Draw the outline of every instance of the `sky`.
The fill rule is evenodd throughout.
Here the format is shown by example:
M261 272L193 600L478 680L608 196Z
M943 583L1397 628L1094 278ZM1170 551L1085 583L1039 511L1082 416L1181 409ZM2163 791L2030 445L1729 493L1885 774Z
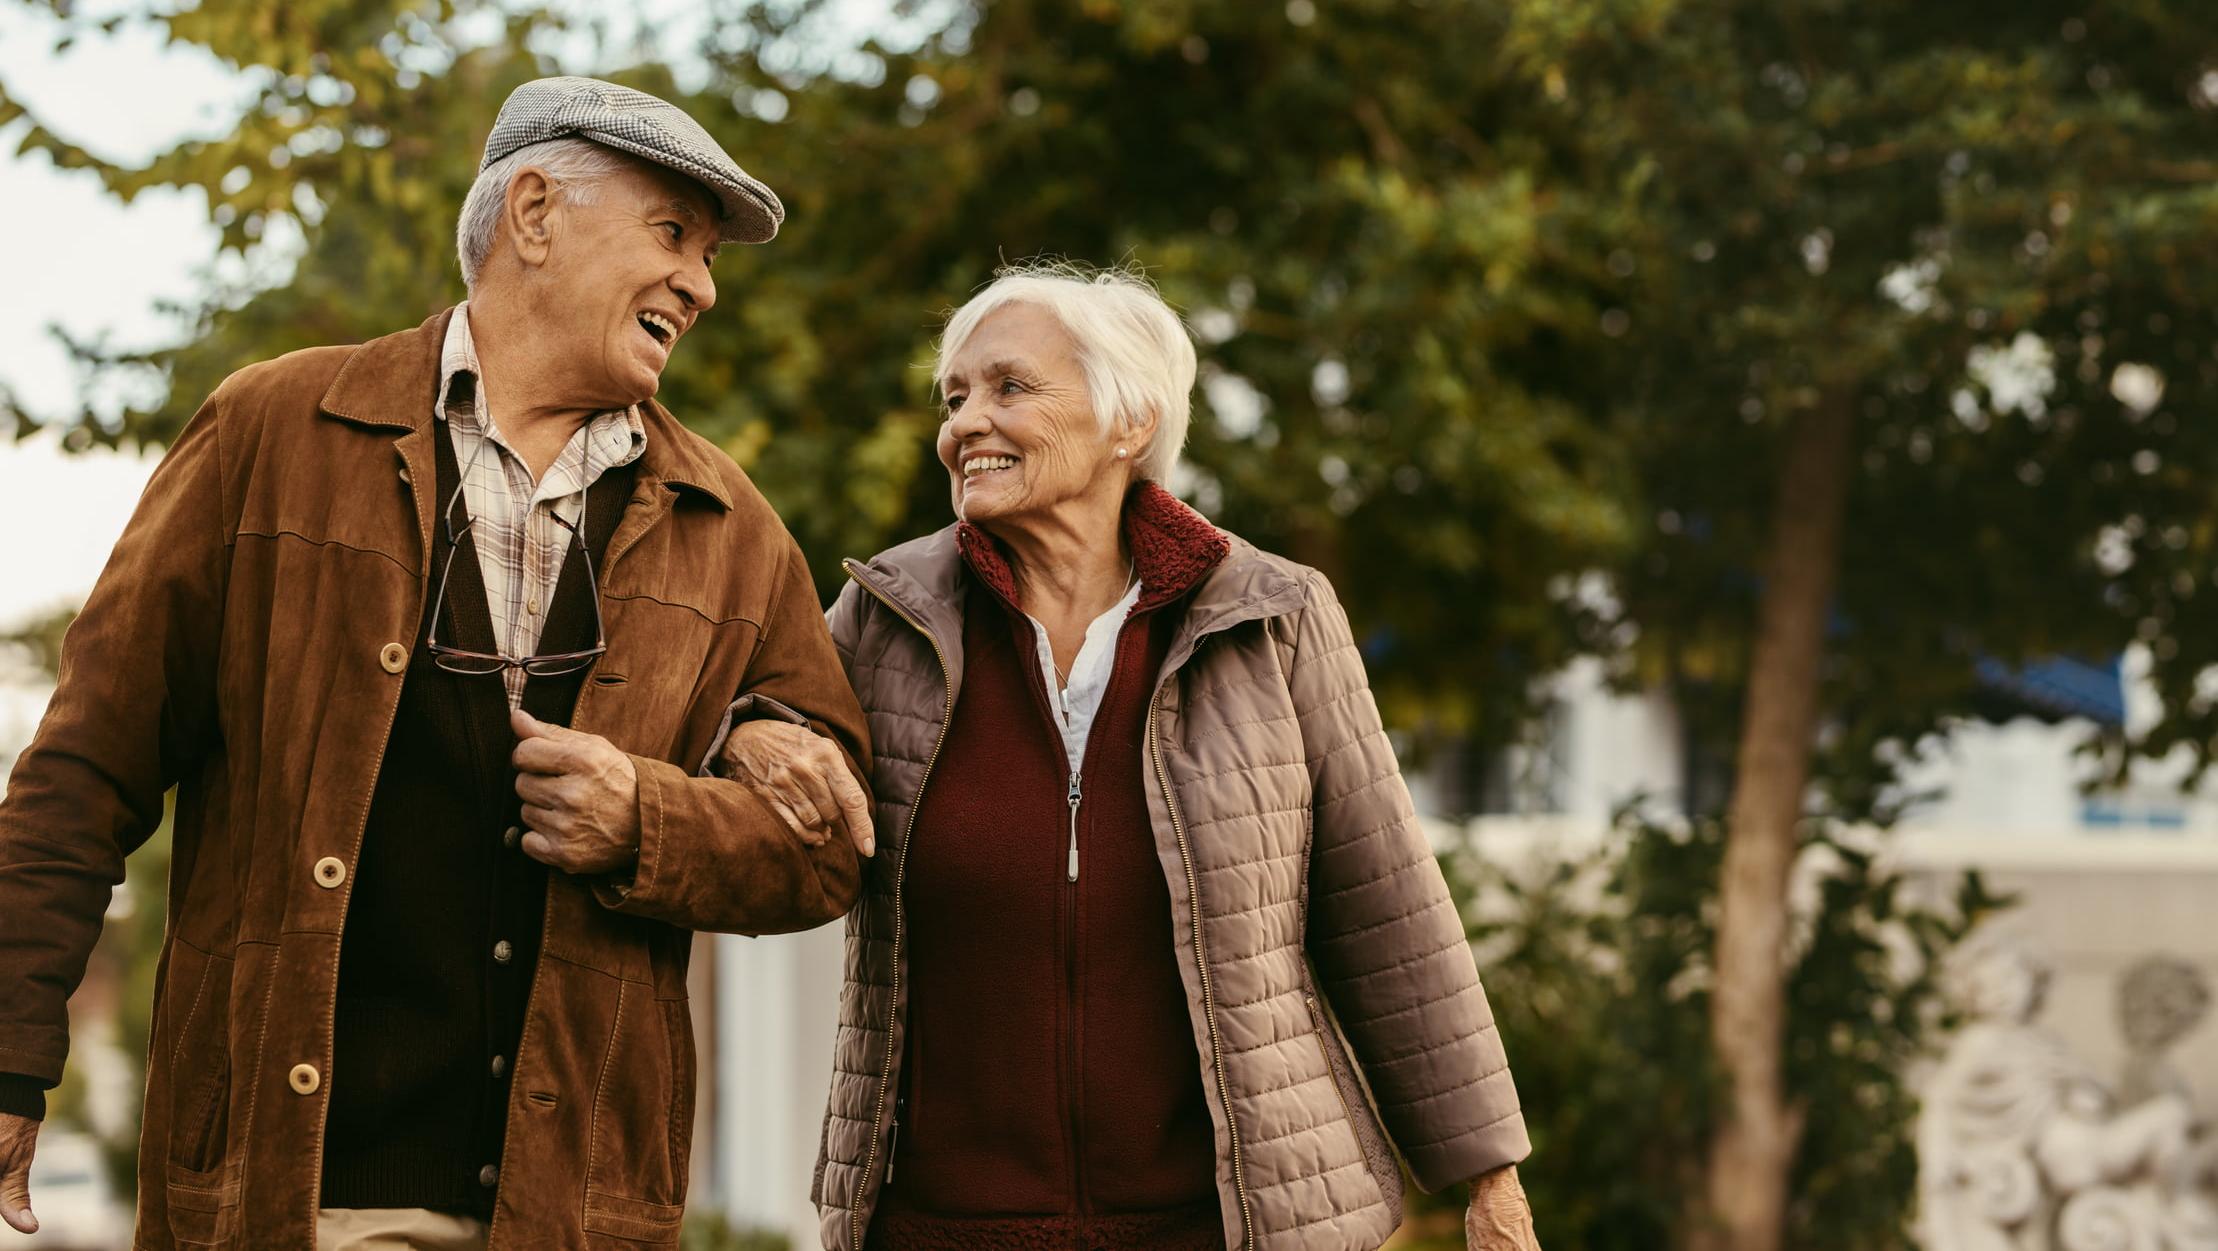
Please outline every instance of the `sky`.
M179 324L157 311L162 300L187 297L215 249L215 233L198 194L149 193L128 206L105 191L91 172L58 170L43 155L15 156L26 123L0 127L0 238L8 241L1 266L9 297L0 301L0 382L33 412L63 414L77 410L80 382L65 350L46 328L57 323L76 337L148 347L178 338ZM68 139L113 159L138 162L188 134L223 134L236 119L240 80L212 57L167 49L147 27L127 28L112 39L86 40L63 56L50 53L56 23L24 6L0 6L0 82ZM20 537L7 545L0 585L0 628L84 598L150 473L155 458L122 451L64 455L50 435L17 442L0 438L0 533ZM6 736L8 713L0 708L0 736Z

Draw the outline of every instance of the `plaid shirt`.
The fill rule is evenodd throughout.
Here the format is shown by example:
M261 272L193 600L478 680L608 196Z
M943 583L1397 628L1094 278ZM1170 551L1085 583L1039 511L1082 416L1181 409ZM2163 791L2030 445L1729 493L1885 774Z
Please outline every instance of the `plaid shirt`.
M462 475L462 487L498 650L517 659L534 654L551 596L572 540L571 531L553 519L557 514L574 526L580 526L586 490L609 468L630 463L642 454L647 433L636 407L596 414L573 435L542 478L535 483L525 462L489 417L465 304L455 309L443 346L438 393ZM520 707L526 676L519 667L503 671L510 708Z

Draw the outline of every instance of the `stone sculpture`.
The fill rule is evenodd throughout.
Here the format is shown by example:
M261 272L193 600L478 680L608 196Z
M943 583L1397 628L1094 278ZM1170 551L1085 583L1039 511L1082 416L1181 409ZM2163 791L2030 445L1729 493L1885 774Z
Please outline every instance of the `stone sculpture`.
M1951 969L1959 1003L1969 1016L1925 1086L1918 1136L1921 1240L1927 1251L2218 1251L2218 1138L2198 1117L2185 1084L2164 1063L2164 1053L2199 1022L2209 1008L2210 994L2198 970L2179 961L2154 959L2137 966L2121 982L2121 1012L2137 1075L2113 1092L2051 1032L2034 1024L2050 979L2050 965L2036 944L2006 926L1989 926L1962 947Z

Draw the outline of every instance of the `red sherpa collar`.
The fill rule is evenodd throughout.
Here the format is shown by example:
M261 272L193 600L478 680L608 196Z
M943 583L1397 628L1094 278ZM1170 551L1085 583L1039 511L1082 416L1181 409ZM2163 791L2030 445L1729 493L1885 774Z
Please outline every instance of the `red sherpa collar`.
M1154 481L1144 481L1127 495L1121 525L1143 590L1133 615L1173 602L1194 587L1229 554L1229 537ZM963 521L957 531L959 549L975 577L1013 607L1020 607L1012 570L1004 545L978 527Z

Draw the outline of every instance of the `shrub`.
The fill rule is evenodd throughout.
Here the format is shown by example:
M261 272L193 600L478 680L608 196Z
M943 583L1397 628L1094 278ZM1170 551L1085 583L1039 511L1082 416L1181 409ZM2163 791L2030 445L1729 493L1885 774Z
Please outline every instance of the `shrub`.
M1535 1153L1520 1170L1544 1245L1592 1251L1649 1251L1684 1244L1700 1188L1717 1095L1709 1044L1709 986L1722 832L1714 820L1677 828L1625 817L1607 850L1531 874L1488 864L1469 845L1443 857L1443 866L1464 907L1531 1129ZM1804 912L1789 975L1786 1066L1790 1093L1805 1114L1786 1244L1802 1251L1897 1251L1905 1246L1914 1189L1914 1098L1907 1071L1946 1024L1937 980L1941 960L1975 923L2004 905L1973 873L1963 877L1947 910L1912 903L1903 878L1828 825L1812 822L1803 868L1817 877L1813 905ZM1459 1226L1443 1211L1461 1195L1414 1197L1408 1249L1460 1247Z

